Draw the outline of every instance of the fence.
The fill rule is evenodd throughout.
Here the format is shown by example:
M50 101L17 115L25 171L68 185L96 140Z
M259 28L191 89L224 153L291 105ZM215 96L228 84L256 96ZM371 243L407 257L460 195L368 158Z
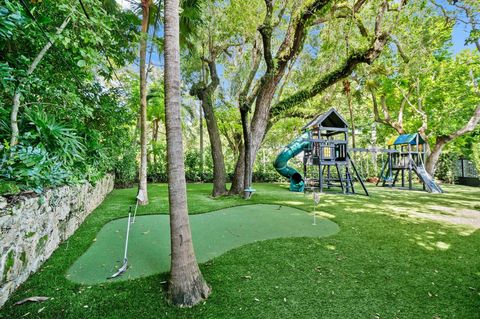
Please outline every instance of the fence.
M456 167L455 171L457 179L459 184L463 185L472 186L480 186L480 180L478 172L473 162L469 160L463 159L459 159L456 163Z

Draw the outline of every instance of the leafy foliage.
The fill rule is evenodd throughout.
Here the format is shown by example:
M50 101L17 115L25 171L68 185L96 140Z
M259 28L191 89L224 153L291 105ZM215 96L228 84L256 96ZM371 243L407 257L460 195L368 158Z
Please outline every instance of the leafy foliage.
M27 141L32 145L39 145L45 148L49 153L58 158L64 163L69 164L84 160L85 147L74 129L65 126L59 123L50 115L40 110L33 111L29 111L27 115L31 128L23 139Z
M137 116L139 96L138 76L128 66L134 65L138 43L139 7L124 12L115 1L83 0L89 17L85 15L79 4L64 0L26 1L36 19L32 18L18 1L6 0L0 4L0 140L5 147L0 152L3 161L2 182L18 182L22 189L39 189L61 183L73 183L87 180L94 183L107 172L115 172L118 186L128 186L137 180L138 140ZM357 147L382 146L389 137L397 133L388 125L377 125L375 140L372 136L373 113L370 88L383 97L393 118L397 116L405 93L410 92L410 98L404 109L404 127L407 132L416 132L422 124L422 117L415 108L420 98L428 120L427 136L431 146L441 136L461 128L479 100L474 87L480 80L479 53L469 49L452 55L452 26L469 23L469 13L477 24L478 1L466 0L450 4L444 13L432 1L416 0L408 3L394 24L395 4L385 13L384 28L391 33L390 41L378 59L371 65L358 66L350 79L354 118ZM258 28L263 24L266 3L257 0L227 1L183 0L181 13L183 92L182 111L186 172L188 181L210 181L212 163L205 121L199 114L197 101L187 95L191 85L209 79L203 58L208 58L209 45L215 47L220 84L213 97L215 114L221 134L227 174L231 177L242 145L242 131L238 109L239 95L250 72L255 42L261 46ZM307 91L318 81L319 77L342 65L348 55L368 47L381 1L366 1L354 16L344 15L343 4L335 3L336 10L317 14L299 53L292 62L274 95L273 106L298 92ZM254 181L282 181L271 166L278 151L299 133L299 128L315 115L335 106L342 114L348 114L347 97L340 82L312 98L275 114L254 166ZM152 56L149 73L148 114L149 159L148 174L151 181L166 181L166 168L164 129L164 97L161 65L163 46L161 19L163 5L154 1L150 18L149 47L157 56ZM272 51L277 51L293 16L307 1L274 1ZM470 135L457 139L444 149L448 153L478 159L478 129ZM19 116L20 144L14 148L9 146L12 97L17 88L22 94ZM48 43L49 39L54 43L33 74L27 77L26 72L39 51ZM449 155L441 158L438 176L451 181L448 166L451 162ZM376 175L373 158L357 159L367 175ZM61 34L55 35L57 28L68 15L72 19ZM479 30L471 30L467 43L477 43ZM266 66L262 58L254 83L265 72ZM200 122L204 127L204 150L200 150ZM28 165L34 160L40 161L37 172ZM199 163L204 156L203 172ZM50 170L54 177L43 176ZM362 24L368 35L362 34ZM47 166L47 160L57 164Z
M45 187L86 181L96 182L107 172L115 171L116 164L122 170L127 152L131 151L132 137L131 125L134 118L132 110L125 106L124 94L108 81L114 76L114 66L119 67L132 62L134 55L130 43L136 36L137 17L130 12L122 11L115 2L83 0L87 13L83 12L80 5L65 1L25 2L34 19L19 2L5 1L0 6L0 55L2 59L0 64L0 140L5 146L1 151L2 164L1 175L3 180L17 184L21 190L32 190L39 192ZM10 147L6 141L10 138L10 113L14 92L21 92L21 97L18 121L20 132L20 144ZM27 77L26 71L47 42L53 43L33 73ZM56 29L67 17L71 18L63 32L56 35Z
M5 39L12 38L14 35L15 29L24 24L25 20L21 12L21 5L17 2L13 2L6 0L3 6L0 7L0 39Z
M441 180L451 184L455 183L457 173L456 170L456 165L459 158L458 155L452 152L442 153L442 154L437 165L436 176L438 178Z
M36 192L41 192L45 186L52 186L61 185L69 182L72 178L72 174L65 170L60 160L53 156L49 155L46 149L40 146L27 146L22 144L18 144L7 151L3 155L0 162L0 177L10 182L15 182L16 186L21 190L32 190Z

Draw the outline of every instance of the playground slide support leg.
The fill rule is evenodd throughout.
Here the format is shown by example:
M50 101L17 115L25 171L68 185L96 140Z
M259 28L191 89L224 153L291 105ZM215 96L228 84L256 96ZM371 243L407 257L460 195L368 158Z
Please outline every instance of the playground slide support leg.
M352 159L351 158L349 153L347 153L347 155L349 159L353 169L364 191L367 197L368 196L369 196L368 190L367 190L362 178L362 177L359 173Z

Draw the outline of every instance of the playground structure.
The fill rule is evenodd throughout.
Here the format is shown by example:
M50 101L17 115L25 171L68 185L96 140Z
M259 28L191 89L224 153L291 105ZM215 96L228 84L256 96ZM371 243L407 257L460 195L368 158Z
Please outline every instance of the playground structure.
M425 157L425 142L418 133L412 134L404 134L393 138L387 143L388 149L370 148L348 148L348 125L345 119L333 108L318 116L302 128L302 135L295 139L280 152L274 162L274 166L278 173L290 180L290 191L297 192L316 191L322 192L333 187L340 187L344 194L355 194L354 183L355 179L359 182L365 194L369 195L362 178L349 152L387 153L387 157L382 166L381 172L377 184L386 187L396 187L400 177L401 187L405 187L406 182L408 182L408 189L413 190L413 172L422 184L422 189L432 193L442 193L442 190L435 181L426 171L424 167ZM288 165L288 161L296 156L303 151L303 176L295 169Z
M362 178L358 172L353 161L348 152L348 125L344 118L333 108L328 111L318 116L302 128L303 133L283 149L277 157L274 164L275 169L283 176L289 178L290 182L290 191L299 192L320 190L318 191L323 192L325 188L340 187L344 194L355 194L354 179L353 173L360 183L366 195L369 195ZM303 151L303 177L297 170L292 167L287 165L289 160L301 153Z
M429 175L425 169L424 164L426 155L425 148L425 140L417 133L412 134L404 134L391 138L388 142L387 160L383 163L382 168L377 185L382 182L382 186L395 187L400 175L401 187L405 187L406 180L408 183L408 189L413 190L413 173L415 173L421 182L423 190L426 190L431 193L442 193L442 190L435 181L433 177Z

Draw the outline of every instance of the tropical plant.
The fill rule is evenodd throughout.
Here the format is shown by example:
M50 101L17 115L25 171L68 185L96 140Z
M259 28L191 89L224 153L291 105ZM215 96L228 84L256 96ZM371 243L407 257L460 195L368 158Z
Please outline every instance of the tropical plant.
M21 190L32 190L40 194L45 187L61 185L70 182L73 175L65 169L62 162L57 158L49 155L46 149L41 146L30 146L19 144L7 149L0 160L0 177L8 182L13 182Z
M85 147L81 137L77 135L77 133L75 129L67 127L64 125L57 122L54 117L41 110L32 109L25 115L29 121L29 127L26 128L27 132L22 139L28 141L28 144L33 145L39 145L45 148L45 150L62 161L65 165L72 165L73 163L81 161L85 159Z

